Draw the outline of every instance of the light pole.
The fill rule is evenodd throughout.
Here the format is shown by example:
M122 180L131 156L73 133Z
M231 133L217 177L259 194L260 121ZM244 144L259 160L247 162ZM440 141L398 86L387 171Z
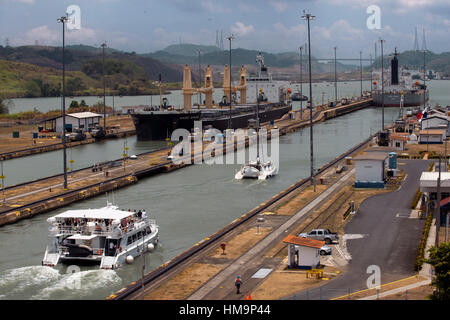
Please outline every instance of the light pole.
M310 118L310 177L311 183L314 187L314 193L316 190L314 179L314 166L313 143L313 110L312 112L313 106L312 87L312 83L311 60L311 53L310 30L310 20L314 20L315 16L313 16L309 13L303 12L302 20L307 20L308 28L308 48L309 70L309 96Z
M1 177L0 175L1 179L2 183L1 182L2 192L2 205L4 205L6 201L5 202L4 185L4 178L5 180L4 171L3 165L4 159L3 155L0 160L1 160Z
M302 106L303 98L302 100L303 95L302 84L302 56L303 46L301 46L299 47L300 53L300 95L301 93L300 102L300 118L302 121L303 109L302 111Z
M422 50L423 54L423 71L424 77L423 81L424 87L424 108L425 110L426 102L426 56L427 50Z
M68 20L68 16L63 16L56 20L60 23L62 23L63 29L63 38L62 61L63 65L62 78L62 116L63 128L62 132L63 152L63 163L64 189L68 189L67 176L67 164L66 141L66 124L65 101L65 24Z
M362 51L360 51L360 97L362 97L363 93L363 89L362 72Z
M372 80L373 74L373 69L372 56L370 53L370 62L371 66L370 77L371 90L371 94L372 94L373 88L372 83L373 85L373 78Z
M232 86L231 88L232 80L232 76L231 53L231 45L233 38L234 40L234 36L233 34L230 36L226 38L229 40L229 63L230 69L229 67L230 72L229 81L230 92L229 111L229 124L228 126L230 130L232 127Z
M335 86L334 84L335 88L335 106L337 106L337 61L336 54L337 46L335 46L334 49L334 56L335 60L334 58L335 75Z
M381 47L381 57L382 75L382 80L381 78L382 86L382 130L383 132L385 127L384 124L384 69L383 44L386 41L382 39L380 39Z
M105 103L106 95L105 97L106 92L106 88L105 73L105 63L104 56L106 44L106 42L105 42L101 44L102 50L102 64L103 82L103 95L104 113L104 129L106 133L106 101Z
M196 50L198 51L198 55L199 71L199 87L200 89L202 85L202 81L201 64L201 59L200 61L201 54L201 50ZM199 107L200 107L202 99L201 98L201 91L199 91Z

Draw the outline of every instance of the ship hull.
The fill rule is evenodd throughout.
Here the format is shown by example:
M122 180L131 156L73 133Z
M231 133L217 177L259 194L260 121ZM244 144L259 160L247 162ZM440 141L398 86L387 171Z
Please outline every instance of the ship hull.
M202 121L202 127L210 126L223 132L229 128L229 117L225 115L217 118L203 118L201 112L197 111L187 113L165 113L132 114L132 118L136 129L137 138L139 141L154 140L163 140L167 138L171 138L172 132L177 129L185 129L191 132L194 127L194 121ZM261 123L279 119L291 110L291 105L282 105L284 106L275 107L264 111L260 111L259 115ZM232 115L231 124L231 129L247 128L250 119L256 119L254 111L245 113Z
M416 93L404 93L404 107L413 107L420 106L424 104L424 94L415 92ZM400 107L401 93L384 93L384 107ZM373 102L375 106L383 106L383 99L381 93L373 93ZM428 101L428 90L425 94L425 100Z

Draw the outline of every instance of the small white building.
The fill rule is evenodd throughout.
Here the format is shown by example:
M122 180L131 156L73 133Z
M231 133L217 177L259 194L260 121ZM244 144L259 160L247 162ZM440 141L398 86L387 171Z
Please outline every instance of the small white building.
M357 156L353 158L355 165L355 188L384 188L385 174L386 160L388 157L388 153L382 152L368 152Z
M424 193L425 192L432 194L433 193L437 193L437 181L439 176L439 172L431 172L425 171L427 172L422 172L420 179L420 191ZM446 172L442 171L441 174L440 188L442 193L450 193L450 172ZM445 163L441 164L445 166Z
M80 112L76 113L66 114L65 120L66 124L66 132L71 132L76 129L80 129L84 132L88 132L89 130L93 128L100 123L100 120L103 116L99 114L91 112ZM57 132L63 132L63 119L62 115L57 117L51 118L44 121L45 129ZM47 127L50 126L50 128Z
M406 150L406 146L408 141L409 135L408 133L392 133L389 138L390 139L389 146L393 148L397 151L402 151Z
M320 267L320 250L325 243L326 242L322 241L289 235L283 239L284 243L288 244L288 265L290 268L309 269L314 269Z
M419 133L419 144L442 144L445 138L446 132L445 130L433 129L421 130Z

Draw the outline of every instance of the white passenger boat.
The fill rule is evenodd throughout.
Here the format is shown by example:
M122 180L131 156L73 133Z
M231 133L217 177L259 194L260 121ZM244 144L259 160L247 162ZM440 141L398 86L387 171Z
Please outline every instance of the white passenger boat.
M243 165L240 170L236 173L235 178L239 180L244 179L255 179L264 180L277 174L278 171L277 168L271 161L263 162L258 158L256 161L251 161Z
M108 203L106 207L94 209L70 210L47 219L50 225L49 230L50 242L46 249L42 265L47 266L56 266L59 262L63 263L82 264L88 263L99 264L101 269L117 269L125 263L132 263L136 256L153 250L159 241L159 228L155 220L148 218L146 211L129 211L121 210L116 206Z
M262 95L261 97L262 91L260 88L260 96L257 96L256 115L256 137L257 153L255 161L250 161L242 165L241 169L235 174L235 179L239 180L244 179L255 179L264 180L277 174L278 173L278 169L272 161L264 162L260 160L259 153L260 144L259 139L259 120L260 122L259 113L259 102L263 100Z

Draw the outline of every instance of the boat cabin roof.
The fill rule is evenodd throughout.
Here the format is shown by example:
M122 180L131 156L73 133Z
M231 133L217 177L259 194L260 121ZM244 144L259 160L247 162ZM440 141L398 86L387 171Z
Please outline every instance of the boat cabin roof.
M99 235L87 235L75 234L71 236L66 239L75 240L91 240L97 237Z
M58 218L75 218L98 219L107 219L116 220L114 219L120 220L126 218L135 214L135 212L124 211L117 208L117 207L111 206L107 207L96 209L69 210L53 217Z

